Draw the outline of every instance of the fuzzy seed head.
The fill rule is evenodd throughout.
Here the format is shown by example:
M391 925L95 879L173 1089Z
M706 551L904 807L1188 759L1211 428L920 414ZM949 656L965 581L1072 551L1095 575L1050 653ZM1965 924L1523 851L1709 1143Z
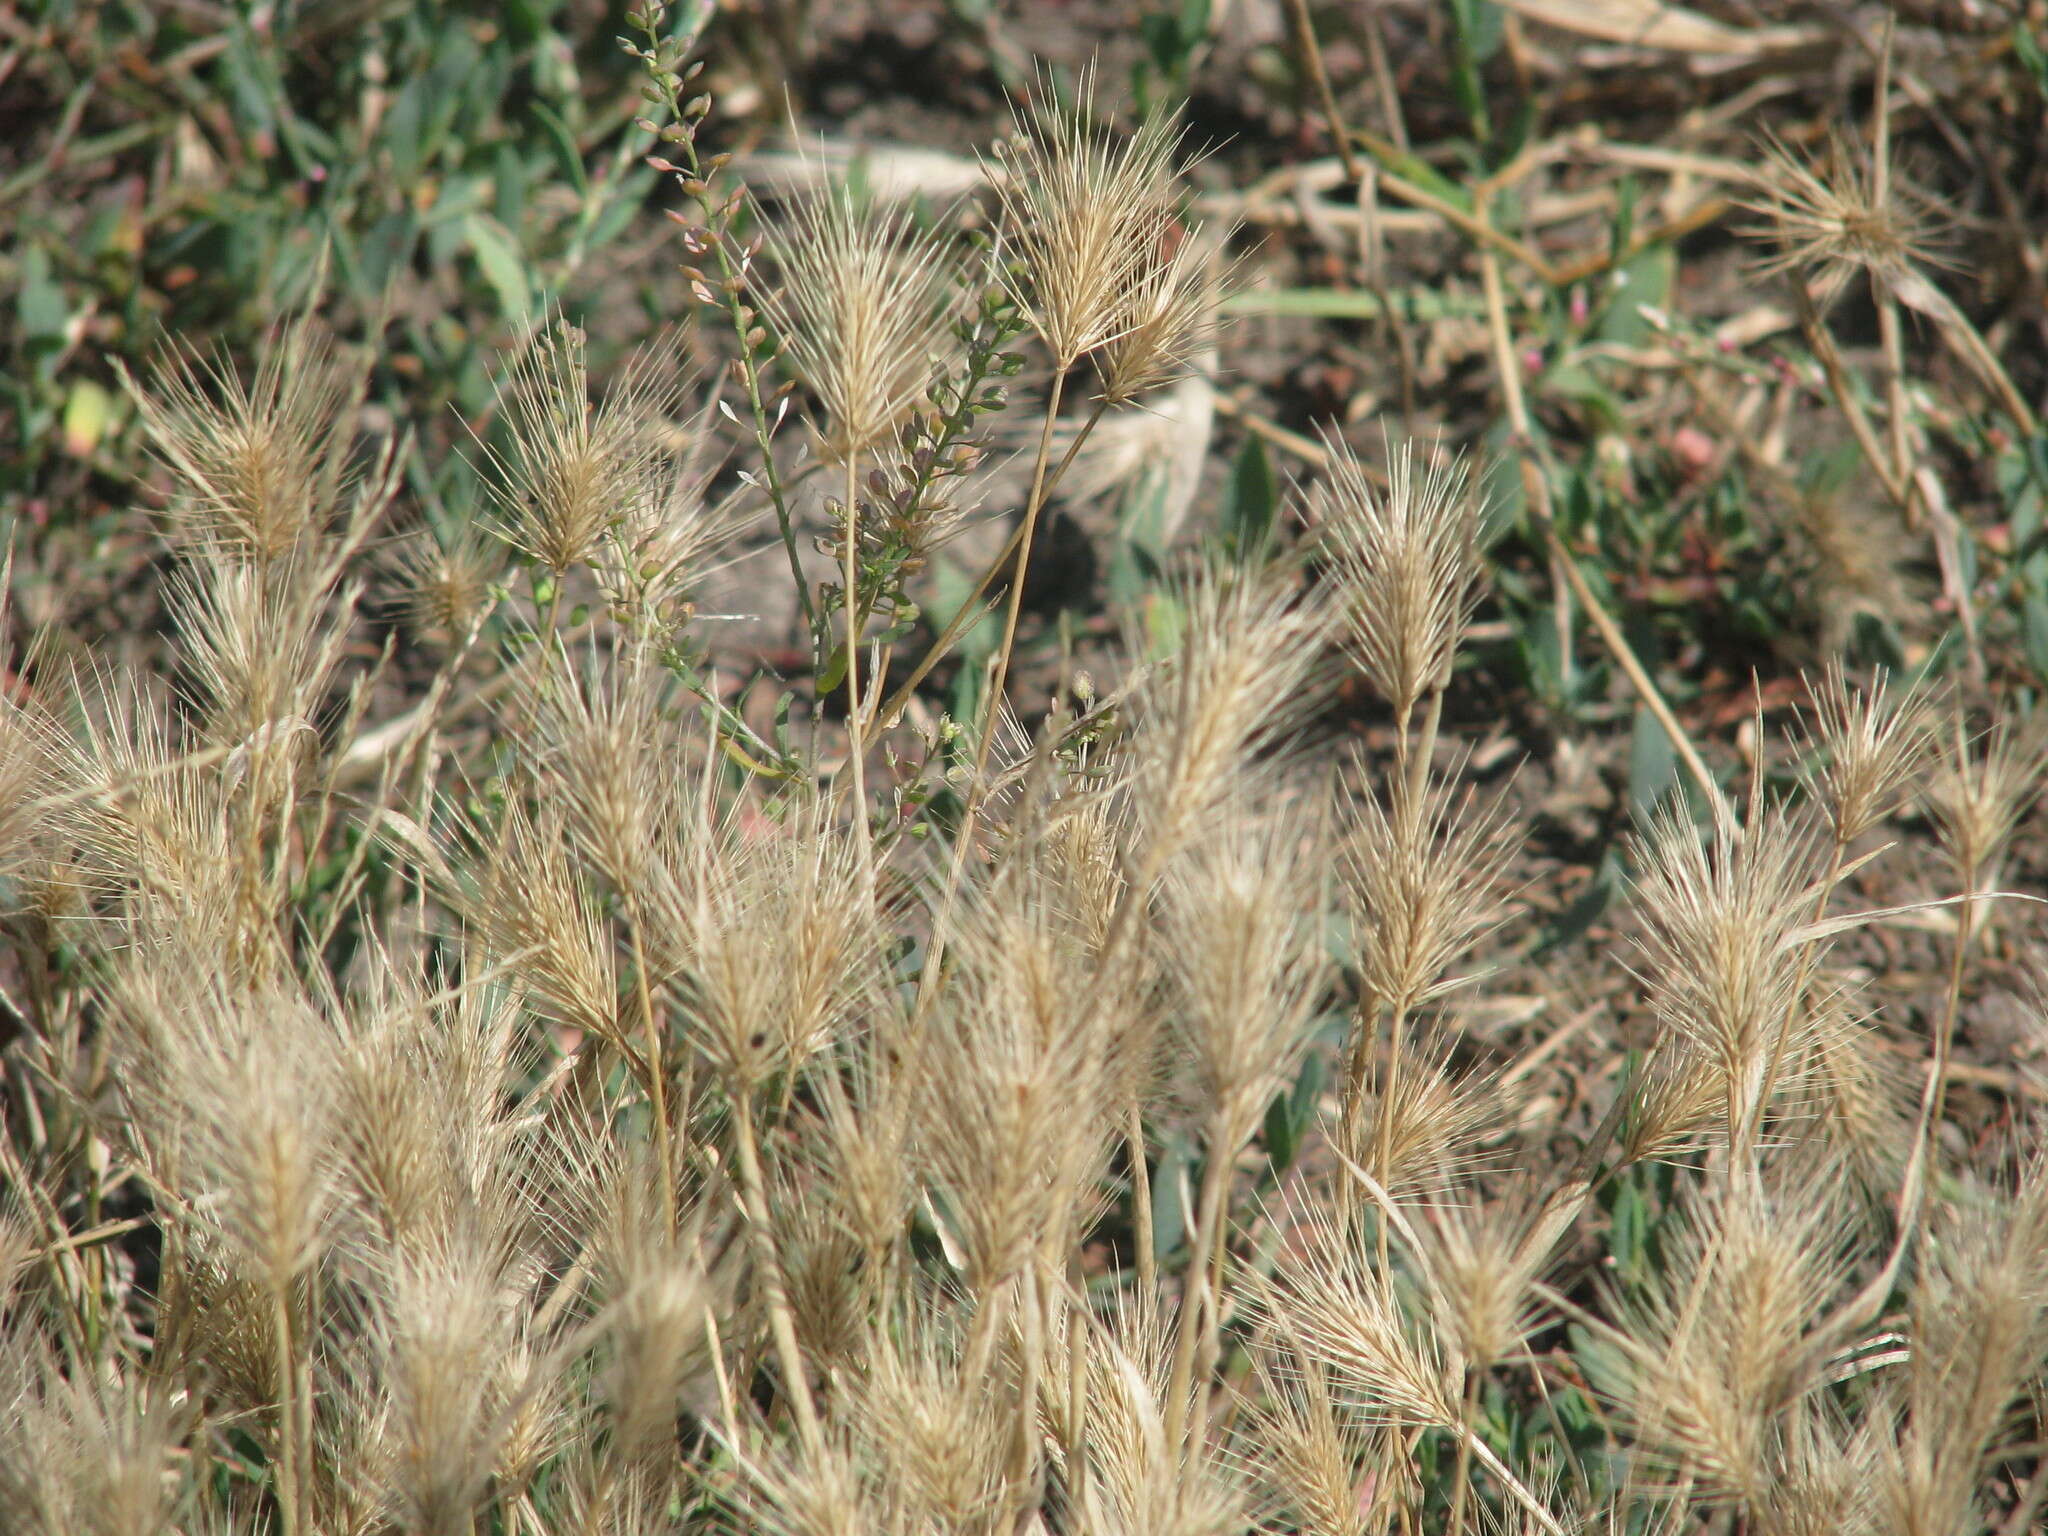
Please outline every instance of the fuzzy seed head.
M955 283L939 229L919 234L905 208L860 201L845 187L815 192L773 229L768 248L781 273L781 286L763 299L803 382L818 396L826 420L819 433L827 459L840 463L891 441L925 397L934 358L948 352Z
M1791 821L1780 807L1764 806L1739 828L1724 817L1706 839L1678 809L1659 810L1646 834L1636 840L1631 859L1642 872L1635 884L1646 933L1639 939L1657 1018L1715 1061L1728 1096L1730 1127L1750 1123L1779 1029L1812 1016L1794 1007L1799 971L1793 955L1812 905L1810 887L1817 875L1813 835Z
M473 524L465 524L450 535L424 530L407 542L394 566L403 617L416 635L450 648L460 646L488 614L494 587L503 573L501 555Z
M2048 771L2048 717L2038 713L2022 723L2003 717L1978 741L1967 740L1960 717L1947 737L1924 788L1925 801L1958 880L1971 892L1997 866L2023 816L2038 803Z
M1315 489L1316 518L1328 529L1354 657L1373 685L1404 720L1424 694L1447 687L1455 654L1480 593L1479 512L1463 462L1438 460L1418 469L1414 444L1389 445L1388 490L1380 492L1347 444L1328 437L1329 478Z
M1923 698L1894 688L1887 674L1880 669L1866 689L1852 689L1839 662L1830 662L1813 697L1814 721L1807 738L1821 760L1812 778L1833 824L1837 843L1844 846L1893 813L1933 745L1934 719Z
M1769 221L1746 232L1775 245L1775 252L1762 266L1766 274L1793 273L1817 279L1824 304L1838 296L1854 273L1864 272L1879 286L1895 286L1931 262L1930 225L1919 205L1892 176L1881 177L1869 151L1837 133L1820 159L1807 159L1776 140L1766 141L1761 186L1748 207Z
M506 539L556 576L591 559L609 530L661 494L665 453L658 427L673 411L678 390L647 356L629 366L602 403L592 405L583 332L563 323L536 334L497 395L511 441L507 452L488 451L499 473Z
M1063 371L1090 353L1146 324L1154 327L1151 341L1133 344L1121 366L1127 383L1135 387L1154 370L1164 344L1185 331L1193 313L1193 274L1170 275L1163 241L1174 211L1173 158L1181 136L1175 120L1163 113L1151 113L1129 139L1114 139L1091 124L1081 109L1041 105L1018 117L1015 142L996 152L1004 231L1020 274L1010 282L1013 296ZM1081 80L1078 94L1084 98L1092 83L1092 72Z
M250 383L243 383L224 357L205 362L188 352L176 352L159 366L148 390L135 390L141 417L160 454L182 483L170 514L172 536L181 544L268 566L306 548L326 527L343 484L350 430L364 383L363 372L346 361L302 320L271 344Z

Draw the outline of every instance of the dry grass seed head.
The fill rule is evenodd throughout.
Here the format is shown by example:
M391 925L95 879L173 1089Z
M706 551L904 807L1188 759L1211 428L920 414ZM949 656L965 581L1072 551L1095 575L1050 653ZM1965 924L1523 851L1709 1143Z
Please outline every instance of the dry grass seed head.
M1934 745L1935 716L1918 689L1895 687L1886 671L1879 669L1865 688L1852 687L1838 659L1829 663L1812 695L1813 722L1802 734L1809 750L1818 760L1809 780L1828 812L1838 844L1845 846L1895 813Z
M772 1199L773 1234L799 1350L811 1370L835 1376L856 1371L866 1355L871 1321L869 1306L880 1278L864 1272L865 1247L856 1234L838 1222L830 1193L812 1184L810 1171L792 1159L778 1159L779 1186Z
M302 759L317 738L313 721L340 661L345 640L345 619L327 615L329 595L313 574L289 563L256 568L222 561L182 567L170 584L170 607L180 637L179 650L197 688L209 743L234 748L225 771L238 783L257 783L268 764ZM344 613L352 604L352 593L340 604Z
M1335 1127L1336 1147L1346 1158L1371 1175L1392 1198L1405 1202L1476 1171L1486 1159L1484 1144L1502 1130L1507 1106L1497 1077L1481 1074L1453 1077L1448 1065L1455 1031L1440 1026L1421 1038L1404 1040L1391 1097L1379 1088L1365 1096L1358 1116ZM1391 1122L1384 1128L1385 1162L1381 1162L1382 1115Z
M1382 1536L1389 1526L1394 1453L1386 1429L1368 1427L1338 1405L1323 1369L1312 1359L1278 1356L1257 1362L1257 1393L1250 1395L1234 1449L1243 1476L1261 1485L1276 1528L1298 1528L1308 1536Z
M499 1260L473 1245L424 1240L398 1253L388 1268L373 1336L377 1370L362 1411L375 1422L370 1459L386 1508L401 1527L428 1536L458 1536L469 1531L497 1463L505 1422L492 1398L499 1362L512 1347L514 1293L508 1294Z
M594 575L614 623L637 643L655 648L671 642L695 613L690 600L698 582L713 568L711 561L761 515L760 499L754 487L743 482L721 497L711 495L712 466L707 463L706 445L719 442L714 397L671 437L682 445L682 456L658 475L650 494L627 507L594 562Z
M9 1370L0 1377L0 1529L49 1536L143 1536L172 1530L180 1491L176 1465L184 1455L191 1410L160 1384L109 1368L106 1375L61 1373L55 1362L30 1347L16 1347Z
M478 524L465 521L449 532L424 526L407 539L390 566L401 615L415 636L452 651L464 644L488 616L495 600L494 589L505 574L502 548Z
M1812 986L1807 1006L1810 1013L1803 1054L1794 1059L1790 1091L1824 1140L1872 1193L1888 1198L1898 1189L1905 1159L1914 1143L1917 1094L1906 1063L1886 1044L1843 985L1823 976Z
M796 203L785 220L771 224L767 248L781 273L780 287L763 292L763 302L804 383L817 395L825 416L818 433L825 456L837 464L890 442L923 400L935 368L952 350L950 324L955 303L955 275L945 250L945 229L918 232L907 207L857 197L851 188L824 187Z
M149 388L130 387L155 447L182 483L168 514L173 538L202 560L211 555L239 556L267 566L302 552L326 530L345 485L354 412L366 383L366 371L348 363L303 319L272 340L251 382L245 385L224 358L204 363L187 351L174 352L157 367Z
M510 1247L536 1183L531 1165L546 1149L513 1118L515 1060L511 1038L521 1019L511 1000L472 986L452 1001L430 1002L421 979L397 974L385 965L376 992L352 1004L356 1021L340 1051L335 1074L336 1138L345 1184L367 1242L385 1259L431 1242L446 1250L459 1239L501 1251Z
M1976 1208L1942 1206L1930 1221L1909 1311L1913 1356L1906 1376L1915 1437L1941 1444L1935 1458L1969 1463L1955 1472L1959 1480L1974 1486L1979 1463L2009 1426L2015 1403L2048 1361L2048 1181L2043 1178L2044 1158L2038 1153L2028 1160L2019 1189Z
M53 814L46 797L68 788L68 744L59 725L32 699L22 701L0 700L0 880L15 884L8 898L0 898L0 907L35 912L46 919L75 911L82 906L84 871L78 868L60 830L66 816Z
M1667 1239L1663 1269L1629 1293L1612 1292L1608 1314L1615 1318L1627 1343L1597 1350L1594 1375L1645 1453L1665 1468L1691 1471L1709 1497L1762 1508L1789 1414L1821 1385L1839 1340L1820 1323L1846 1277L1853 1251L1848 1209L1828 1182L1810 1180L1769 1193L1752 1184L1698 1186Z
M1475 978L1446 975L1505 915L1499 891L1511 851L1511 823L1504 804L1474 809L1474 792L1457 784L1455 771L1427 784L1418 806L1409 806L1406 785L1395 784L1391 811L1369 792L1354 797L1358 825L1344 848L1354 903L1359 969L1367 994L1380 1004L1404 1012L1440 998Z
M970 1283L982 1294L1016 1274L1034 1253L1065 1254L1099 1174L1107 1132L1105 1041L1099 971L1048 913L1006 903L977 903L963 921L954 948L960 969L950 996L942 1000L920 1054L918 1147L966 1250Z
M339 1037L333 1021L291 980L248 986L212 966L210 956L137 949L121 956L111 976L108 1026L132 1117L131 1136L158 1183L175 1197L174 1211L198 1241L263 1296L282 1296L333 1242L338 1173L334 1115Z
M1146 115L1133 136L1119 140L1091 124L1083 108L1041 104L1018 116L1014 141L996 148L996 182L1001 200L1004 236L1020 275L1009 280L1013 296L1050 351L1057 370L1065 371L1082 357L1119 338L1149 317L1155 325L1153 352L1174 333L1155 329L1163 315L1181 329L1191 296L1187 276L1170 276L1162 239L1172 219L1175 199L1173 161L1182 133L1174 118L1160 111ZM1134 349L1126 355L1125 371L1133 382L1151 369ZM1085 98L1094 84L1092 70L1080 79L1076 96Z
M1868 1463L1867 1448L1838 1406L1817 1395L1788 1412L1768 1492L1756 1516L1757 1528L1766 1536L1877 1536L1874 1473Z
M1525 1176L1509 1182L1499 1194L1481 1199L1475 1189L1462 1200L1454 1190L1434 1195L1422 1204L1418 1230L1424 1234L1430 1295L1437 1314L1437 1335L1453 1345L1469 1369L1484 1369L1515 1353L1543 1316L1532 1286L1549 1263L1554 1245L1577 1216L1586 1198L1583 1189L1550 1189Z
M1461 1421L1456 1388L1435 1332L1408 1319L1361 1223L1341 1223L1313 1208L1289 1208L1293 1261L1281 1266L1271 1290L1252 1295L1256 1310L1307 1361L1324 1370L1342 1400L1374 1422L1411 1427L1455 1425Z
M1210 1155L1227 1156L1250 1136L1276 1095L1289 1085L1325 988L1328 966L1323 943L1323 891L1316 864L1326 850L1317 808L1293 805L1256 816L1239 808L1227 813L1220 827L1177 859L1163 886L1162 966L1175 982L1174 1028L1192 1064L1198 1102L1211 1119Z
M1316 520L1328 531L1352 652L1370 681L1404 721L1423 695L1448 685L1455 654L1478 598L1483 573L1479 547L1480 510L1464 462L1434 454L1426 467L1417 466L1417 446L1409 440L1388 443L1388 488L1382 494L1348 445L1328 436L1328 478L1315 489Z
M655 1197L657 1178L646 1149L624 1159L625 1166L609 1191L597 1240L605 1300L600 1316L607 1332L608 1358L601 1386L611 1432L610 1454L622 1464L639 1464L673 1459L677 1417L685 1390L706 1364L708 1343L705 1321L715 1296L693 1231L671 1231Z
M1152 674L1136 699L1143 712L1132 741L1135 764L1132 799L1156 869L1216 814L1225 798L1258 794L1262 778L1259 760L1283 749L1307 711L1311 681L1330 632L1330 613L1313 598L1303 599L1273 577L1251 578L1205 569L1192 577L1181 596L1183 619L1179 651Z
M167 702L130 673L118 679L96 673L73 681L78 718L59 782L73 792L53 818L65 839L74 847L83 878L97 900L123 903L131 920L145 912L163 920L150 927L174 927L173 918L189 919L189 932L227 933L238 917L242 856L231 840L224 781L216 765L195 762L174 738Z
M544 806L537 821L516 798L506 803L506 822L470 887L456 893L499 960L517 957L517 975L546 1015L623 1048L618 963L611 931L579 873L560 806Z
M1633 883L1645 930L1638 940L1657 1019L1713 1058L1722 1075L1731 1126L1753 1116L1778 1027L1801 1027L1812 1015L1802 1008L1793 1018L1798 967L1791 962L1797 939L1812 910L1811 882L1817 877L1814 836L1778 807L1764 804L1739 828L1724 818L1706 839L1681 811L1667 807L1656 814L1646 832L1631 839L1631 861L1640 872Z
M1880 506L1874 488L1857 477L1845 484L1821 483L1795 491L1782 526L1789 538L1794 578L1820 650L1839 653L1854 649L1859 620L1867 618L1894 625L1911 622L1915 607L1909 596L1906 571L1916 556L1915 541L1888 506Z
M1715 1130L1725 1132L1726 1091L1724 1074L1718 1058L1681 1035L1665 1037L1631 1090L1635 1096L1624 1123L1620 1154L1624 1162L1675 1159L1691 1151Z
M1171 257L1142 266L1124 300L1125 313L1119 331L1096 355L1102 382L1101 399L1111 407L1125 404L1177 380L1212 346L1217 329L1221 278L1213 271L1214 259L1209 241L1196 231L1182 233Z
M1091 1357L1091 1474L1081 1514L1081 1527L1104 1536L1229 1536L1246 1528L1245 1493L1231 1465L1207 1445L1178 1446L1168 1441L1158 1376L1110 1341Z
M1809 160L1772 138L1763 145L1763 171L1756 196L1746 206L1769 221L1746 232L1776 245L1778 251L1761 265L1764 274L1794 274L1802 280L1817 279L1822 303L1832 303L1856 272L1861 271L1882 287L1894 286L1933 262L1930 225L1918 203L1893 176L1880 185L1875 162L1867 149L1836 133L1822 158Z
M800 1448L762 1434L758 1441L766 1448L756 1451L752 1442L728 1447L745 1480L744 1517L749 1527L771 1536L912 1536L903 1522L890 1518L874 1484L874 1472L843 1433L818 1445Z
M625 655L579 665L568 655L529 678L526 716L535 722L531 750L541 791L561 809L566 828L582 859L631 904L649 887L649 865L690 805L686 777L679 783L677 764L688 759L687 745L675 723L664 715L669 674L652 657L633 649Z
M696 847L696 860L666 874L653 895L654 920L686 935L682 967L668 987L689 1020L695 1042L736 1091L751 1091L779 1070L799 1068L853 1025L874 995L878 913L852 838L832 823L829 806L817 798L787 806L781 823L737 821Z
M991 1381L964 1379L937 1317L922 1308L902 1330L874 1331L863 1369L851 1381L853 1398L846 1417L888 1485L907 1493L919 1528L991 1536L1013 1507L1007 1467L1009 1441L1007 1416Z
M848 1053L844 1075L828 1071L816 1075L819 1110L816 1133L805 1145L820 1188L830 1199L834 1220L861 1248L868 1272L879 1276L913 1209L917 1182L910 1155L913 1126L912 1085L894 1047L882 1043L880 1030Z
M510 438L509 451L485 450L501 479L500 492L507 540L556 576L591 559L609 531L662 495L667 451L660 428L676 407L680 389L648 354L629 365L601 404L591 404L583 332L565 323L536 332L500 387L498 399Z
M1976 741L1968 740L1960 714L1947 734L1923 787L1924 801L1956 876L1968 894L1995 872L2022 817L2037 804L2048 767L2048 712L2039 712L2023 720L2003 716Z

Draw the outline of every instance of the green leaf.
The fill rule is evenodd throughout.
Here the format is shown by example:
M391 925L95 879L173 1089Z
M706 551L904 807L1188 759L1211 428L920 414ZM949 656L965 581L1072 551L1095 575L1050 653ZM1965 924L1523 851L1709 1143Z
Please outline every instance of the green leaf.
M1677 780L1677 756L1669 736L1648 709L1639 705L1636 709L1630 755L1629 782L1629 803L1632 816L1640 823L1646 820Z
M88 458L96 448L112 422L115 402L107 390L95 381L85 380L73 384L64 410L62 436L66 452L77 458Z
M2048 99L2048 40L2038 34L2024 21L2015 21L2011 36L2015 55L2029 72L2043 97Z
M943 630L958 616L962 604L968 600L973 583L964 570L950 559L940 559L933 567L933 599L930 605L930 616L936 628ZM992 611L969 625L957 639L954 649L967 670L978 672L982 663L992 656L1000 642L1001 625Z
M1304 1059L1296 1081L1291 1090L1276 1095L1266 1114L1264 1125L1265 1145L1272 1171L1277 1177L1292 1165L1313 1125L1323 1080L1323 1057L1313 1050Z
M1185 1136L1175 1135L1168 1143L1156 1166L1152 1179L1150 1218L1152 1222L1155 1254L1163 1259L1181 1246L1186 1236L1182 1183L1192 1177L1192 1149Z
M1261 564L1271 543L1280 494L1278 479L1261 438L1255 434L1248 436L1235 462L1219 508L1220 531L1226 551L1240 564Z
M61 341L69 321L69 309L63 287L53 276L48 252L40 245L29 247L22 259L16 301L17 317L25 336L35 341Z
M567 125L559 114L545 102L537 101L530 104L530 110L540 125L562 175L573 188L580 199L588 195L588 182L582 156Z
M2024 646L2029 663L2039 678L2048 683L2048 597L2037 591L2031 591L2024 598L2022 608L2022 622Z
M842 643L835 646L817 677L815 687L820 698L828 697L844 680L848 666L848 652L846 646Z
M1663 308L1668 302L1676 271L1676 252L1668 245L1649 246L1614 271L1611 299L1592 332L1597 339L1623 346L1635 345L1647 337L1650 327L1640 308L1645 305Z
M1127 489L1119 514L1119 534L1109 565L1108 586L1112 601L1125 609L1141 607L1146 596L1163 582L1165 558L1164 520L1167 477L1162 469L1153 465L1140 474Z
M530 317L532 302L524 260L506 230L493 219L483 213L470 213L463 223L466 240L485 277L496 293L501 311L506 317L523 323Z
M1644 1192L1634 1176L1634 1169L1628 1169L1619 1175L1616 1182L1608 1240L1609 1251L1625 1282L1635 1284L1642 1278L1650 1221L1648 1202Z

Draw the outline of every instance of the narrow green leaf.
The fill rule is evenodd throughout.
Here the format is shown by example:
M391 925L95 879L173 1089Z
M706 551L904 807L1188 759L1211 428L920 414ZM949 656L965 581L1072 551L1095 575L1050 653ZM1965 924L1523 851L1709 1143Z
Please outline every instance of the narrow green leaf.
M1239 563L1254 564L1261 562L1271 542L1280 493L1278 479L1260 436L1249 434L1235 462L1219 508L1220 531L1226 551Z
M483 274L496 293L501 311L508 318L524 323L530 317L532 301L523 258L508 233L493 219L481 213L470 213L463 224L466 240Z

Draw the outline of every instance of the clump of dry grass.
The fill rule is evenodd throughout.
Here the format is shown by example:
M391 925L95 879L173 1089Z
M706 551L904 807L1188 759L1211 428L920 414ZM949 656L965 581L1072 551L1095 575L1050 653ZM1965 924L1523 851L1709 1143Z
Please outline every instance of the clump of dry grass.
M1484 1021L1508 974L1535 985L1538 896L1512 889L1534 818L1512 794L1485 797L1444 705L1484 583L1479 504L1463 468L1389 441L1384 477L1333 438L1310 558L1204 559L1174 577L1124 676L1009 735L997 731L1017 604L990 670L988 715L924 734L949 793L872 797L862 759L903 767L915 735L876 705L887 657L862 624L863 481L846 485L841 634L850 748L771 741L701 667L688 599L736 512L707 495L730 450L710 408L688 417L704 457L673 451L685 391L641 370L593 404L580 339L551 328L509 369L499 527L459 527L397 569L414 620L453 641L418 715L391 729L356 611L389 476L345 484L356 377L294 330L248 389L175 363L140 395L182 488L171 523L164 674L47 669L33 698L0 700L0 867L14 883L0 1237L0 1532L510 1535L762 1528L795 1536L1072 1531L1190 1536L1540 1529L1978 1532L2027 1509L2009 1474L2039 1457L2038 1400L2048 1356L2048 1184L2038 1152L1972 1156L1949 1139L1953 1040L2014 834L2039 791L2040 734L2008 713L1940 745L1925 689L1827 671L1780 782L1702 807L1669 798L1626 849L1642 1070L1545 1089L1546 1024L1506 1044ZM1169 250L1177 130L1157 116L1123 140L1056 110L1033 118L998 195L1013 298L1059 377L1093 354L1113 403L1170 378L1207 321L1207 259ZM952 239L828 192L782 226L770 276L734 271L815 396L824 457L927 474L909 432L968 366L945 346ZM1916 1018L1846 973L1851 934L1901 914L1946 927L1947 991ZM1393 716L1386 750L1335 763L1316 733L1321 706L1354 668ZM1847 910L1880 833L1929 849L1934 892L1879 913ZM751 512L775 502L761 435L740 451ZM1048 493L1053 384L1019 549ZM377 738L373 783L343 772Z

